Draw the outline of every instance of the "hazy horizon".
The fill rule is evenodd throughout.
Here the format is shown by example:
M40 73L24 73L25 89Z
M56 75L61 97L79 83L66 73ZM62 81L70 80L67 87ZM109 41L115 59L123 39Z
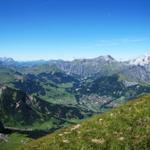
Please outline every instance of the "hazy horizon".
M113 58L118 61L126 61L138 58L139 57L146 55L150 56L150 54L148 53L143 53L143 54L135 56L136 57L132 57L128 59L119 58L115 58L113 55L109 54L104 55L100 55L93 57L80 57L76 58L74 57L71 59L56 58L50 58L46 59L42 58L44 59L39 59L37 58L24 60L20 58L21 59L16 59L10 56L11 57L4 56L0 56L0 58L11 58L16 61L20 62L24 62L37 61L45 61L54 60L58 60L71 61L79 59L91 59L96 58L102 56L108 56L109 55Z

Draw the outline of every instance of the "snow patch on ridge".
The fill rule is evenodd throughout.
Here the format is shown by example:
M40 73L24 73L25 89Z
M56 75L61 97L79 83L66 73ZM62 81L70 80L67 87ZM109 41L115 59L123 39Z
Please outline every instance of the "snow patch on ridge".
M132 65L139 65L143 66L149 64L150 64L150 55L146 54L143 55L135 59L129 61L129 64Z

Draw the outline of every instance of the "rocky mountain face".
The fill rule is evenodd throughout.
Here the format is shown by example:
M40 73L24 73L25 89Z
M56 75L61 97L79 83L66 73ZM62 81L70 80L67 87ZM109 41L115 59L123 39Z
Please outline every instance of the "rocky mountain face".
M150 56L146 56L148 55L141 57L134 60L132 60L128 62L119 62L112 58L113 57L105 56L106 57L102 56L91 60L82 61L84 60L79 60L75 63L73 60L72 64L73 68L72 70L70 69L69 71L65 70L64 71L71 73L81 75L79 76L84 77L96 75L100 77L101 76L106 76L116 74L120 74L125 78L128 80L133 81L139 82L150 83ZM80 68L80 70L79 70L75 68Z
M94 75L98 73L103 75L104 74L113 74L111 73L118 70L116 69L120 66L119 65L115 59L108 55L109 56L101 56L96 58L90 59L78 59L71 61L49 61L49 65L54 64L59 68L69 74L75 75L79 75L81 77L85 77Z
M120 73L128 80L137 82L146 83L150 84L150 68L146 65L147 66L135 65L128 65L124 68L121 68L121 69Z
M135 59L131 60L128 61L126 67L124 68L122 68L122 72L126 77L127 75L130 80L134 80L138 82L145 82L150 83L150 56L146 54L144 55L143 55Z
M140 57L126 62L120 62L108 55L109 56L101 56L96 58L90 59L79 59L71 61L49 61L50 66L51 65L55 65L54 64L59 68L64 71L68 74L74 75L78 75L83 78L97 75L98 76L103 76L115 74L122 74L125 78L129 78L129 80L133 81L142 82L146 82L150 83L150 56L146 55Z

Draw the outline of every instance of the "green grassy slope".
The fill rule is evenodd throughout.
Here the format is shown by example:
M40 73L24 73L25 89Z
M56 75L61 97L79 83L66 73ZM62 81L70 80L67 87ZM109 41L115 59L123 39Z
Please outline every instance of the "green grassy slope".
M8 137L7 142L4 141L0 141L0 150L15 150L21 145L25 144L25 143L30 141L33 140L27 137L25 136L27 135L22 134L14 133L10 135L8 135Z
M5 67L0 66L0 84L10 84L10 82L17 80L22 79L22 77L21 73L20 73L13 69Z
M38 140L33 141L23 146L20 150L73 150L99 150L103 149L108 150L128 150L132 149L139 150L143 150L141 149L148 150L150 147L150 94L141 97L136 100L130 102L125 105L118 108L112 110L102 115L99 115L87 120L80 124L78 124L69 128L65 128L58 131L53 134L51 134Z

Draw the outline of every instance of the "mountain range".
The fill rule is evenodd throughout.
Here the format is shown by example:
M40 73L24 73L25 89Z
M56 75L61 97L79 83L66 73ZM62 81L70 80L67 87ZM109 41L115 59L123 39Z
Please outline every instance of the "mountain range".
M91 76L96 75L100 76L111 75L115 73L122 75L124 78L128 78L128 80L139 82L141 82L150 83L150 56L145 54L135 59L127 61L121 61L121 62L116 60L111 56L110 55L104 56L100 56L96 58L88 59L77 59L72 61L56 60L52 60L44 61L44 60L25 62L20 62L16 61L11 58L0 58L0 64L3 66L13 67L18 68L18 67L22 68L23 67L26 71L30 69L31 70L35 70L37 66L44 65L51 66L55 66L63 71L68 74L72 75L76 75L82 77L82 78Z
M88 59L77 59L72 61L54 60L44 61L44 60L25 62L20 62L16 61L11 58L0 58L0 126L1 126L0 130L5 132L8 129L16 130L20 132L24 129L25 134L31 128L31 135L34 130L40 130L48 132L52 129L56 129L80 122L80 120L88 118L96 114L100 114L106 111L119 106L146 93L150 93L150 56L144 55L136 59L121 62L116 60L108 54L107 56L100 56L96 58Z

